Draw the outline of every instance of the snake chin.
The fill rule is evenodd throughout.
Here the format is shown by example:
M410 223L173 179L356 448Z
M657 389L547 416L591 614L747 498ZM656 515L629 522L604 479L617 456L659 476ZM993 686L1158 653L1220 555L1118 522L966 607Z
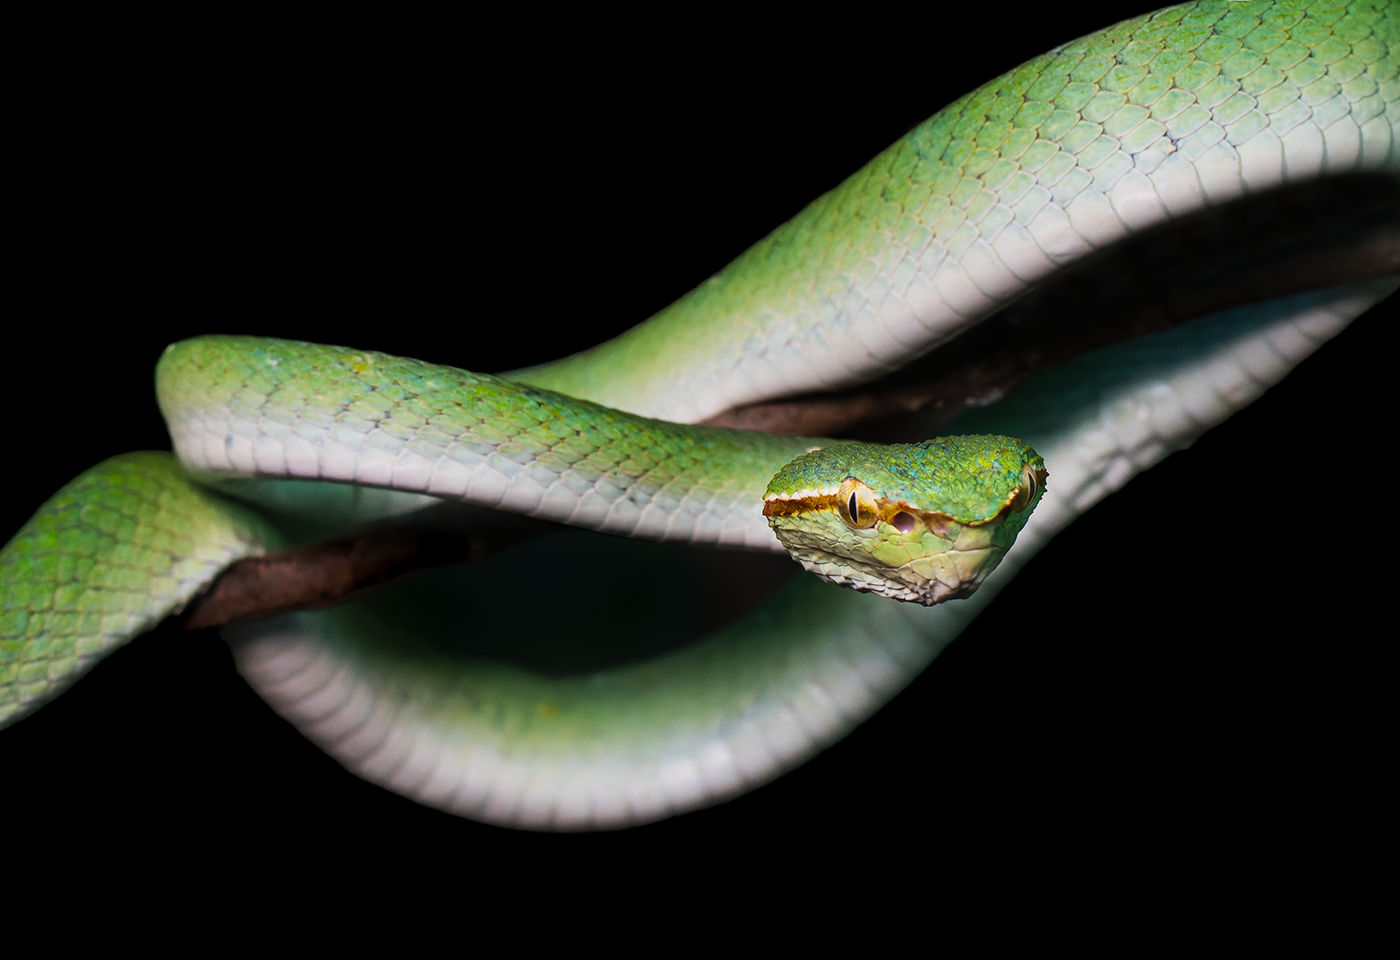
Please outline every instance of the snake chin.
M883 544L871 545L871 538L841 536L839 532L814 526L772 525L791 556L809 572L832 583L895 600L930 605L971 596L1001 560L1007 550L995 528L965 526L952 542L939 540L936 548L929 550L928 538L885 537Z
M930 606L950 600L965 599L971 596L1000 561L1005 552L987 550L956 557L932 570L933 564L923 564L923 570L910 566L897 571L897 578L870 572L832 555L799 557L798 561L806 570L827 581L862 592L875 594L890 599ZM976 572L966 579L960 579L959 566L976 568Z

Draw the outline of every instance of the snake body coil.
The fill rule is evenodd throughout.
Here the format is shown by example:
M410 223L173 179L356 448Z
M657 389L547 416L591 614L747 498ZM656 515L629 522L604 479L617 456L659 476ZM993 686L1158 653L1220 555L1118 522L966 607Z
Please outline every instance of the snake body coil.
M12 720L55 694L103 654L184 605L227 564L305 537L287 503L324 531L421 509L428 494L643 539L774 550L769 523L808 516L783 530L806 567L875 592L951 598L988 579L972 598L925 609L796 579L756 609L699 642L564 672L521 663L456 637L452 616L431 611L430 595L466 598L499 567L534 567L524 598L566 599L580 572L568 533L544 542L545 568L509 550L479 572L446 569L325 612L305 612L228 628L240 669L271 704L353 771L425 803L499 824L569 829L641 823L730 797L786 770L859 723L928 663L1042 544L1096 501L1250 401L1397 284L1394 276L1295 295L1087 353L958 421L958 432L1021 438L1034 449L1001 464L1012 478L978 515L882 493L870 467L846 466L764 491L768 480L820 442L684 426L757 401L859 384L950 341L1051 274L1101 249L1203 208L1321 177L1400 172L1400 4L1196 3L1138 17L1052 51L958 99L653 321L589 352L497 379L355 350L220 336L177 344L160 366L158 389L180 462L138 454L99 465L60 491L4 549L0 706ZM894 560L918 574L894 589L862 566L832 559L836 543L874 539L887 556L907 549L903 537L940 541L938 554ZM999 567L948 571L979 550L1006 556ZM992 516L1026 524L1014 546L990 525ZM343 499L364 486L399 492Z

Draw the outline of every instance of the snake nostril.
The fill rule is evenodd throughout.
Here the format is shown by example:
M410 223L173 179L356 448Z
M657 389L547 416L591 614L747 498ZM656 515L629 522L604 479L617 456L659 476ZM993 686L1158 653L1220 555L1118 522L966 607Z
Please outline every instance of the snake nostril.
M916 520L914 516L906 512L901 511L894 516L890 522L898 531L905 534L909 533L915 528Z

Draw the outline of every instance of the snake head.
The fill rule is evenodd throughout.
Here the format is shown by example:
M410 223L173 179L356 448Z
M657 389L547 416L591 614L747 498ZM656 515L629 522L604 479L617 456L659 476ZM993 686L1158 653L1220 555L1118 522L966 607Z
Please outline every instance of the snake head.
M813 451L796 458L777 473L765 492L764 516L788 552L809 571L822 578L860 591L927 605L970 596L1000 562L1044 493L1047 475L1043 459L1019 439L997 436L943 437L921 443L880 446L855 442Z

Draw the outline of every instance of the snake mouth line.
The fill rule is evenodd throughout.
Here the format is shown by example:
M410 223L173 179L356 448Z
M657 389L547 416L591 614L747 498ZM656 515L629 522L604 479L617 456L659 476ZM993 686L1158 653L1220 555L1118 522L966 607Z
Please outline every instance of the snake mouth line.
M871 500L876 513L874 520L890 525L903 534L910 534L919 523L929 532L945 540L954 541L963 527L978 528L1003 522L1009 513L1023 511L1035 498L1037 489L1045 489L1049 473L1044 467L1028 471L1029 482L1015 489L996 513L983 519L964 520L942 511L922 509L903 499L891 499L877 496ZM797 517L825 512L842 514L843 492L836 492L788 498L774 497L765 500L762 513L766 517Z
M921 523L928 531L944 539L956 539L956 530L964 526L982 526L998 522L1012 509L1009 503L991 517L981 520L963 521L941 511L925 510L912 505L906 501L876 498L874 502L878 512L878 520L894 527L904 533L912 532L912 522ZM825 512L839 513L842 499L839 493L795 498L773 498L765 501L763 511L764 517L795 517Z

